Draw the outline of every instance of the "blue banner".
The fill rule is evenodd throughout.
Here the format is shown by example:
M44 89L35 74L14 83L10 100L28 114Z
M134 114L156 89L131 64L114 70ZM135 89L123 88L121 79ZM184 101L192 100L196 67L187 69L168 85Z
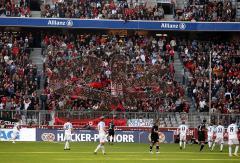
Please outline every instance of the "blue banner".
M0 18L0 26L4 26L4 27L8 26L33 27L43 27L66 28L72 28L95 29L117 29L150 30L154 30L175 31L240 31L240 22L193 22L171 21L142 21L134 20L130 21L118 20L107 20L85 19L72 19L50 18Z
M143 131L116 131L115 134L115 142L120 142L139 143L149 143L150 141L150 136L149 132ZM64 132L63 130L45 129L37 129L36 132L36 141L64 141ZM75 130L73 134L72 135L72 141L75 142L94 142L99 141L97 131L93 130ZM168 131L164 132L160 132L159 134L160 140L160 142L165 143L174 143L174 139L173 132L171 131Z
M21 128L19 132L18 133L16 140L17 141L36 141L36 129L34 128ZM13 137L13 129L0 129L0 141L11 141L11 140Z

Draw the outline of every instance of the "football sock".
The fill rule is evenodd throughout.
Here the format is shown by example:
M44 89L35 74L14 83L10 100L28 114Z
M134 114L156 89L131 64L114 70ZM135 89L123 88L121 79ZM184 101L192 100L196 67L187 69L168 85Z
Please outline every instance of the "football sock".
M212 151L213 149L214 151L215 143L213 143L212 147Z
M95 150L96 153L99 149L100 147L101 149L101 144L99 144Z
M69 148L69 142L67 140L66 143L67 148Z
M224 150L223 149L223 144L221 144L220 147L220 151Z
M210 140L208 143L209 148L211 148L212 142Z
M238 144L235 148L235 153L233 154L237 155L239 147Z
M104 145L101 145L101 149L103 154L105 153L105 149Z
M110 142L113 142L113 139L111 135L110 138Z
M156 152L160 151L159 150L159 146L157 144L156 148Z
M182 147L182 141L179 142L180 147Z
M185 140L184 143L183 142L184 145L183 147L185 150L186 144Z
M67 149L67 142L66 140L64 149Z
M67 141L66 140L64 149L68 149L69 147L69 142Z
M229 154L231 157L232 153L232 148L233 147L229 146Z
M204 147L204 144L201 144L200 151L202 151Z
M150 151L152 151L153 146L151 144L150 147Z

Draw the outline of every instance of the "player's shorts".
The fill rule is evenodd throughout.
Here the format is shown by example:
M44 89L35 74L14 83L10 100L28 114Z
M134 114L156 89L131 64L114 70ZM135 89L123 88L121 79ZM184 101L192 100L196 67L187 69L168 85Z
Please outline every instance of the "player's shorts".
M19 132L17 131L13 131L12 135L12 139L16 139L19 134Z
M228 142L229 145L238 145L239 144L239 140L236 138L234 139L229 139Z
M71 139L71 134L65 134L64 139L66 141L70 141Z
M106 135L104 134L99 134L99 139L100 143L105 143L107 140Z
M213 135L208 135L208 142L211 141L213 141Z
M215 142L219 144L223 144L224 142L224 138L222 137L216 137Z
M180 141L186 141L186 134L180 134L179 139L180 137Z
M115 133L114 130L109 130L108 135L110 136L114 136Z
M159 136L156 134L151 134L151 142L154 143L159 142Z
M199 134L198 137L198 141L201 142L205 142L205 135L203 134Z

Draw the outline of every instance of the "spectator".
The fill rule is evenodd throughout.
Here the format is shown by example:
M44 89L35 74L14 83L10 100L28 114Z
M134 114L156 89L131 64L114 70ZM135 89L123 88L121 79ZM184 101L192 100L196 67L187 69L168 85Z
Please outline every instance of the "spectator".
M17 17L30 17L31 15L30 6L28 5L30 5L28 1L28 0L24 1L26 0L21 0L17 1L13 0L0 0L0 16L4 16Z
M128 20L160 20L164 18L164 11L162 6L147 7L147 5L142 3L135 2L135 3L126 0L116 1L112 0L108 1L90 0L78 0L71 3L64 1L58 2L54 4L42 4L41 9L41 17L52 17L69 18L92 19L119 19L127 21Z
M1 44L0 49L0 93L1 97L2 109L13 110L20 109L18 108L23 108L22 98L24 98L36 91L36 79L35 81L36 73L36 65L31 64L31 62L29 58L30 50L28 49L29 45L29 39L30 34L5 32L3 33L0 32L0 40ZM25 40L22 39L25 38Z
M191 40L193 41L186 40L182 40L178 42L182 45L178 46L181 57L185 66L186 71L188 71L192 74L190 81L189 89L191 89L193 93L193 100L195 101L197 109L199 107L201 98L206 98L205 103L209 103L208 99L209 97L209 53L213 54L212 55L212 104L211 108L217 109L217 112L227 113L230 112L239 112L238 106L239 96L239 59L239 42L235 41L231 42L226 42L216 41L220 39L213 38L209 41ZM199 111L203 111L203 107L201 106Z
M182 107L188 105L182 98L184 95L182 86L177 83L173 80L174 76L174 67L172 61L169 61L169 53L164 51L158 42L166 38L139 36L140 35L118 37L117 35L96 35L92 34L78 35L45 35L42 44L44 48L44 53L47 57L46 61L45 74L48 80L44 87L51 92L48 93L48 101L57 101L59 108L64 109L72 109L76 110L89 109L107 110L130 111L135 110L149 112L161 110L168 111L176 111L176 107L175 103L177 99L181 99L179 110L189 111ZM168 41L167 42L169 52L172 48ZM162 96L166 96L167 100L161 101ZM51 107L49 102L48 108Z
M178 11L178 20L185 21L194 21L192 22L199 21L217 21L222 22L231 21L235 21L235 17L236 9L232 5L230 0L226 0L214 1L213 0L207 1L198 1L200 0L195 1L189 0L187 6L182 10L184 11Z

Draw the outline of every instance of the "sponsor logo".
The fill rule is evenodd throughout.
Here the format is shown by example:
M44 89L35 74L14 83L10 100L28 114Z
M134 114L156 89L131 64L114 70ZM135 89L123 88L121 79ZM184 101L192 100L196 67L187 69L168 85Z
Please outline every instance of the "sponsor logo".
M184 23L161 23L161 27L160 25L161 28L170 29L179 29L183 30L186 29L186 24Z
M0 140L9 140L13 138L13 135L14 137L13 131L8 131L0 130ZM19 134L15 133L17 134L16 137L17 135L16 139L19 139L20 138Z
M55 135L52 133L44 133L41 135L41 139L44 141L48 141L51 142L55 140Z
M73 21L71 20L48 20L48 25L53 26L63 26L72 27L73 25Z
M160 132L158 133L159 137L159 142L161 143L165 142L166 138L164 133ZM151 138L151 132L148 136L149 141L151 142L152 141Z
M186 29L186 24L184 23L180 23L179 26L180 29L182 30Z
M72 27L73 25L73 21L72 20L68 20L66 24L67 24L68 27Z
M165 142L165 140L166 138L164 133L160 132L159 133L159 142L162 142L160 143Z

